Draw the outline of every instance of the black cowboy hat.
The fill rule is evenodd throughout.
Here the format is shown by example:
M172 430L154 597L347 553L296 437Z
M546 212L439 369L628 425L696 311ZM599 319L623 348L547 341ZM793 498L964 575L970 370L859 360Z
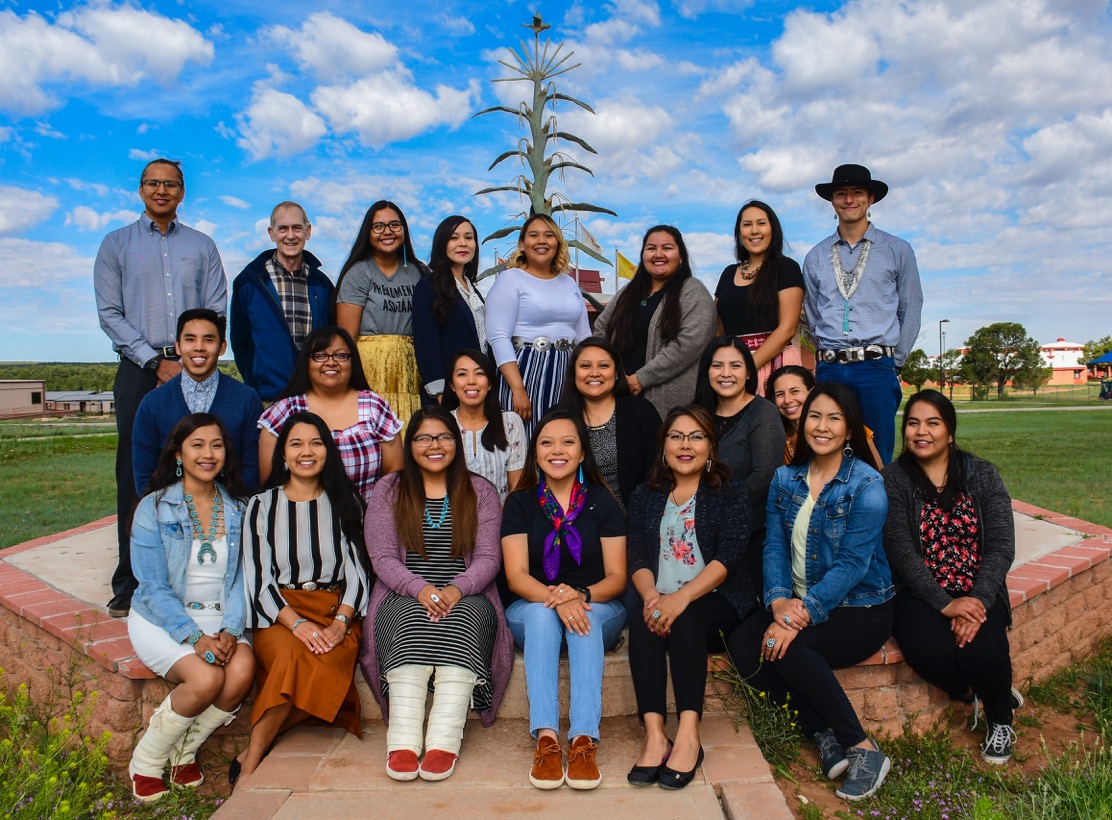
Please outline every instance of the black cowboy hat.
M833 173L830 184L820 183L815 186L815 190L820 197L828 201L832 200L833 190L838 187L849 186L865 187L873 195L875 203L881 201L888 192L888 184L872 178L869 168L855 164L845 164L837 167Z

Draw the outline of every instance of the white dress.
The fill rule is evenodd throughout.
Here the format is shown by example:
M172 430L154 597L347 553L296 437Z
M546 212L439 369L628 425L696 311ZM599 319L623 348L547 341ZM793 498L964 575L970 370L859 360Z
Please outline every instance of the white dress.
M201 543L200 539L193 538L186 575L186 592L184 604L187 612L206 635L212 635L219 631L223 618L220 601L227 570L228 549L226 535L211 543L216 555L215 563L207 559L203 565L196 562ZM187 643L175 641L165 630L141 617L133 607L128 617L128 633L137 655L146 666L162 678L182 658L196 654L195 649Z

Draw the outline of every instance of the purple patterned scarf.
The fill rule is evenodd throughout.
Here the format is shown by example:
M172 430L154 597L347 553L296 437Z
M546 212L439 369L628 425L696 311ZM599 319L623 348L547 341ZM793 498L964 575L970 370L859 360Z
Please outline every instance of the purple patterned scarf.
M545 574L549 581L555 580L560 566L560 546L566 543L568 551L577 564L581 563L582 553L582 540L573 523L584 507L586 497L583 485L579 480L574 481L569 500L569 510L565 513L560 504L548 487L543 474L537 488L537 497L541 508L554 529L546 536L543 557L543 566Z

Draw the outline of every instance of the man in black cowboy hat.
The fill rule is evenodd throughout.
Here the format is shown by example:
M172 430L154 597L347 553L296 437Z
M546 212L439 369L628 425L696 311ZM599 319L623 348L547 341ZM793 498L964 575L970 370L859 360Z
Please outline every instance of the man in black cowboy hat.
M838 220L838 231L812 248L803 265L805 285L804 306L818 361L816 376L819 381L833 381L849 385L858 397L866 424L874 433L874 443L885 464L892 459L895 441L895 415L903 396L898 371L913 348L921 323L922 291L914 253L908 243L871 225L869 207L887 196L888 185L872 178L870 170L858 164L838 165L829 184L815 185L818 195L832 203Z

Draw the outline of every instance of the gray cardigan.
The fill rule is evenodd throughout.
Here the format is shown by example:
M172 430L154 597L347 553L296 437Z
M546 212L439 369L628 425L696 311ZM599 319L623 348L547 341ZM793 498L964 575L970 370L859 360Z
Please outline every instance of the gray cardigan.
M714 336L717 318L713 299L705 286L697 279L692 277L683 283L680 293L681 323L678 337L667 344L661 339L659 324L662 312L659 306L650 320L645 365L635 373L644 390L643 395L655 406L662 418L675 406L689 403L693 400L697 373L697 364L704 349ZM607 328L618 300L622 297L620 293L611 300L594 324L594 334L610 339Z
M979 530L982 559L971 593L989 609L1000 598L1010 615L1010 603L1005 579L1015 556L1015 529L1010 496L997 469L989 462L965 453L956 456L962 459L966 490L972 498L980 525ZM940 612L953 598L940 586L924 563L920 532L921 513L924 500L921 492L901 465L896 461L886 466L883 472L889 503L884 533L884 544L897 589L905 588Z

